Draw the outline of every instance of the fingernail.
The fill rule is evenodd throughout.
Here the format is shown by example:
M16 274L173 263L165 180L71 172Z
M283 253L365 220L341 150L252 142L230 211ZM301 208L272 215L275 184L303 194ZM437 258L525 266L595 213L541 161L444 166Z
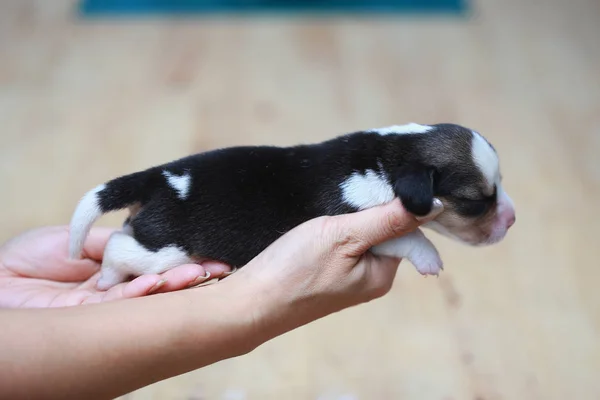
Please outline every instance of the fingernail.
M419 221L429 220L433 219L439 215L443 210L443 204L440 199L434 198L432 204L432 208L429 214L421 217L417 216L416 219Z
M209 279L211 275L209 271L206 271L206 275L197 277L194 281L189 284L188 287L192 287L204 282Z
M153 286L148 292L148 294L151 294L157 291L160 287L164 286L164 285L167 281L166 279L162 279Z
M236 266L234 269L228 272L224 272L223 274L223 278L224 277L231 275L236 272L238 268Z

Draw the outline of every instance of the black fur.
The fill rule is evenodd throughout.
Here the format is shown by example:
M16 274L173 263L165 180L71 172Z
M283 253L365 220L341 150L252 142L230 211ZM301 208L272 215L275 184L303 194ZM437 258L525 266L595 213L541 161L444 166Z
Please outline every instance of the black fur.
M222 261L234 267L242 267L283 234L299 224L315 217L355 212L355 208L343 202L340 184L354 172L364 173L382 167L387 178L409 212L424 216L430 211L433 197L440 195L451 196L455 187L482 181L470 155L471 130L445 123L426 135L380 135L376 133L358 132L344 135L322 143L283 148L270 146L225 148L195 155L111 180L98 195L100 206L103 212L121 209L137 203L141 205L139 213L125 223L131 226L134 238L149 250L156 251L171 244L177 244L190 255ZM165 170L174 175L191 174L191 184L186 199L181 200L162 174ZM436 149L447 153L445 158L430 152Z
M395 172L393 188L396 196L400 198L406 210L417 216L424 216L431 212L434 197L433 184L433 177L435 170L421 165L408 164L398 167Z

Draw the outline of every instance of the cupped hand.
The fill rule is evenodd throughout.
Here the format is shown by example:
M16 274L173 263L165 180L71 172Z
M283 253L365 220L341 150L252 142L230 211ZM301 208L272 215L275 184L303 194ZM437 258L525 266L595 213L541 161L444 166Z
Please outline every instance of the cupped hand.
M281 237L242 269L222 282L256 288L252 290L262 299L254 317L262 331L267 331L271 325L282 325L284 330L291 329L346 308L370 301L386 294L391 288L401 259L374 256L368 249L374 246L412 231L441 213L443 209L435 209L432 214L419 221L404 209L398 199L386 205L350 214L316 218L298 226Z
M179 266L159 275L144 275L127 282L117 285L106 291L100 291L95 288L104 249L110 235L114 230L108 228L96 227L91 230L84 246L84 256L79 260L68 259L68 227L55 226L30 230L8 241L0 247L0 307L29 307L36 308L69 306L138 297L156 293L173 291L200 284L206 280L225 276L232 270L226 265L215 262L206 262L201 265L191 264Z

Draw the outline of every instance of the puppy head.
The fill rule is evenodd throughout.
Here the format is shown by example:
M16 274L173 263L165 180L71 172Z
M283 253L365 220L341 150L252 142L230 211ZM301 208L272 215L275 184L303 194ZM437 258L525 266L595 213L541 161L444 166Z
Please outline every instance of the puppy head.
M439 198L444 205L444 211L436 219L424 226L443 235L474 246L489 245L501 241L516 220L513 202L503 188L498 155L493 146L479 133L458 125L451 124L425 125L410 124L415 131L408 134L401 134L403 141L410 140L412 152L404 157L407 161L395 169L392 180L395 192L409 212L419 216L428 214L431 210L433 197Z

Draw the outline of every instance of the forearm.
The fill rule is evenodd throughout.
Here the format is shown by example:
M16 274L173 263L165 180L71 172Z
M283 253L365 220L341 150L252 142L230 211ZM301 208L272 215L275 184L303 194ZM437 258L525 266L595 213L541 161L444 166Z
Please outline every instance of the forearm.
M249 352L264 340L254 332L252 308L256 297L225 282L197 289L102 304L58 309L30 310L1 310L0 315L0 341L2 348L0 355L0 390L6 398L68 398L103 399L112 398L164 379L197 369L221 360Z

